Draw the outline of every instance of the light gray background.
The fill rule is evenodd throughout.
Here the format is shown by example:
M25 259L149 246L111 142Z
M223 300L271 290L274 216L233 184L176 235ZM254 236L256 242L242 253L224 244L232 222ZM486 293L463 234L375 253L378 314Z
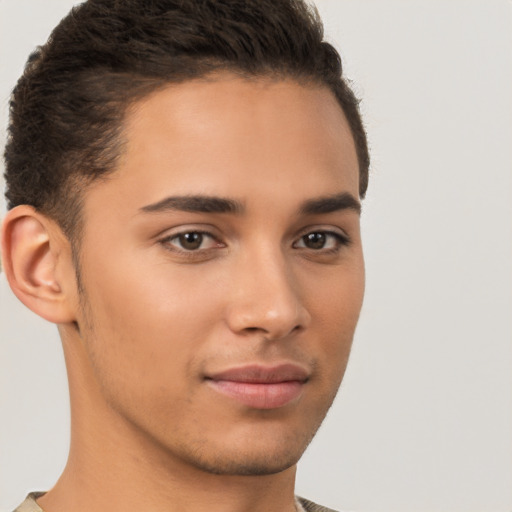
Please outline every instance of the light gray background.
M337 509L360 511L510 512L512 508L512 2L503 0L317 0L329 37L341 51L348 75L354 80L368 127L373 160L371 181L363 216L368 281L366 298L347 375L336 403L300 466L297 489L304 496ZM10 511L29 490L50 488L64 465L68 442L68 410L65 372L56 329L19 306L0 275L0 510ZM1 137L5 137L8 95L31 49L46 39L50 30L75 1L69 0L0 0L0 85Z

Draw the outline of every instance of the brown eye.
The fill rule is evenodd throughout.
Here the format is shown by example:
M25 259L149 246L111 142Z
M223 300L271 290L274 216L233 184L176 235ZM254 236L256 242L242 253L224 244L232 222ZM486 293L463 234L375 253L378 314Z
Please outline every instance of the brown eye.
M295 248L302 249L307 249L315 251L336 251L342 248L341 247L349 245L350 241L347 237L339 233L331 231L312 231L300 237L294 245Z
M188 250L196 250L200 248L203 242L204 237L202 233L196 232L192 232L186 233L181 234L177 237L176 237L179 244L183 249Z
M226 246L213 235L207 232L197 231L184 231L168 237L161 240L161 244L167 249L177 252L185 253L187 252L191 253L193 252L202 253L210 249L226 247Z
M326 241L326 234L321 232L313 232L306 235L302 237L303 242L305 247L312 249L321 249L325 247Z

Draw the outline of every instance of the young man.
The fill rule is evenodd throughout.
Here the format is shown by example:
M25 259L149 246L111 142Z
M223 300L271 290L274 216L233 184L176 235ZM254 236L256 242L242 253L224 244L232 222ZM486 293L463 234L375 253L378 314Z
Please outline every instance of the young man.
M12 290L29 309L58 326L64 349L70 387L72 432L68 465L52 490L30 495L18 511L167 511L280 512L329 510L294 496L295 466L321 423L336 394L344 372L363 297L364 269L359 224L360 202L367 188L368 152L356 100L343 79L338 53L322 39L322 26L312 8L295 0L190 0L89 0L72 11L56 28L47 44L32 55L13 94L8 144L5 151L8 212L3 224L2 251L5 271Z

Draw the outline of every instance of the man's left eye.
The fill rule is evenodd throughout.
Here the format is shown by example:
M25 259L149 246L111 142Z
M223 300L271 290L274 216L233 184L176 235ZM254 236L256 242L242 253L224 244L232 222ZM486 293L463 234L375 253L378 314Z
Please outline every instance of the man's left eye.
M315 231L302 236L293 246L297 248L305 248L315 250L335 249L343 245L348 245L348 239L337 233L321 231Z

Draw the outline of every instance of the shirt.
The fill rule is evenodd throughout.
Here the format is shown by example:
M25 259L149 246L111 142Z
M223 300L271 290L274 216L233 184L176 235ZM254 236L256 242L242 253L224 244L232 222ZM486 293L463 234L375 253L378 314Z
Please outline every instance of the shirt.
M23 503L12 512L45 512L39 506L36 501L36 499L44 494L44 492L34 492L29 494ZM303 498L297 497L296 500L296 506L297 512L337 512L332 509L321 506L307 500Z

